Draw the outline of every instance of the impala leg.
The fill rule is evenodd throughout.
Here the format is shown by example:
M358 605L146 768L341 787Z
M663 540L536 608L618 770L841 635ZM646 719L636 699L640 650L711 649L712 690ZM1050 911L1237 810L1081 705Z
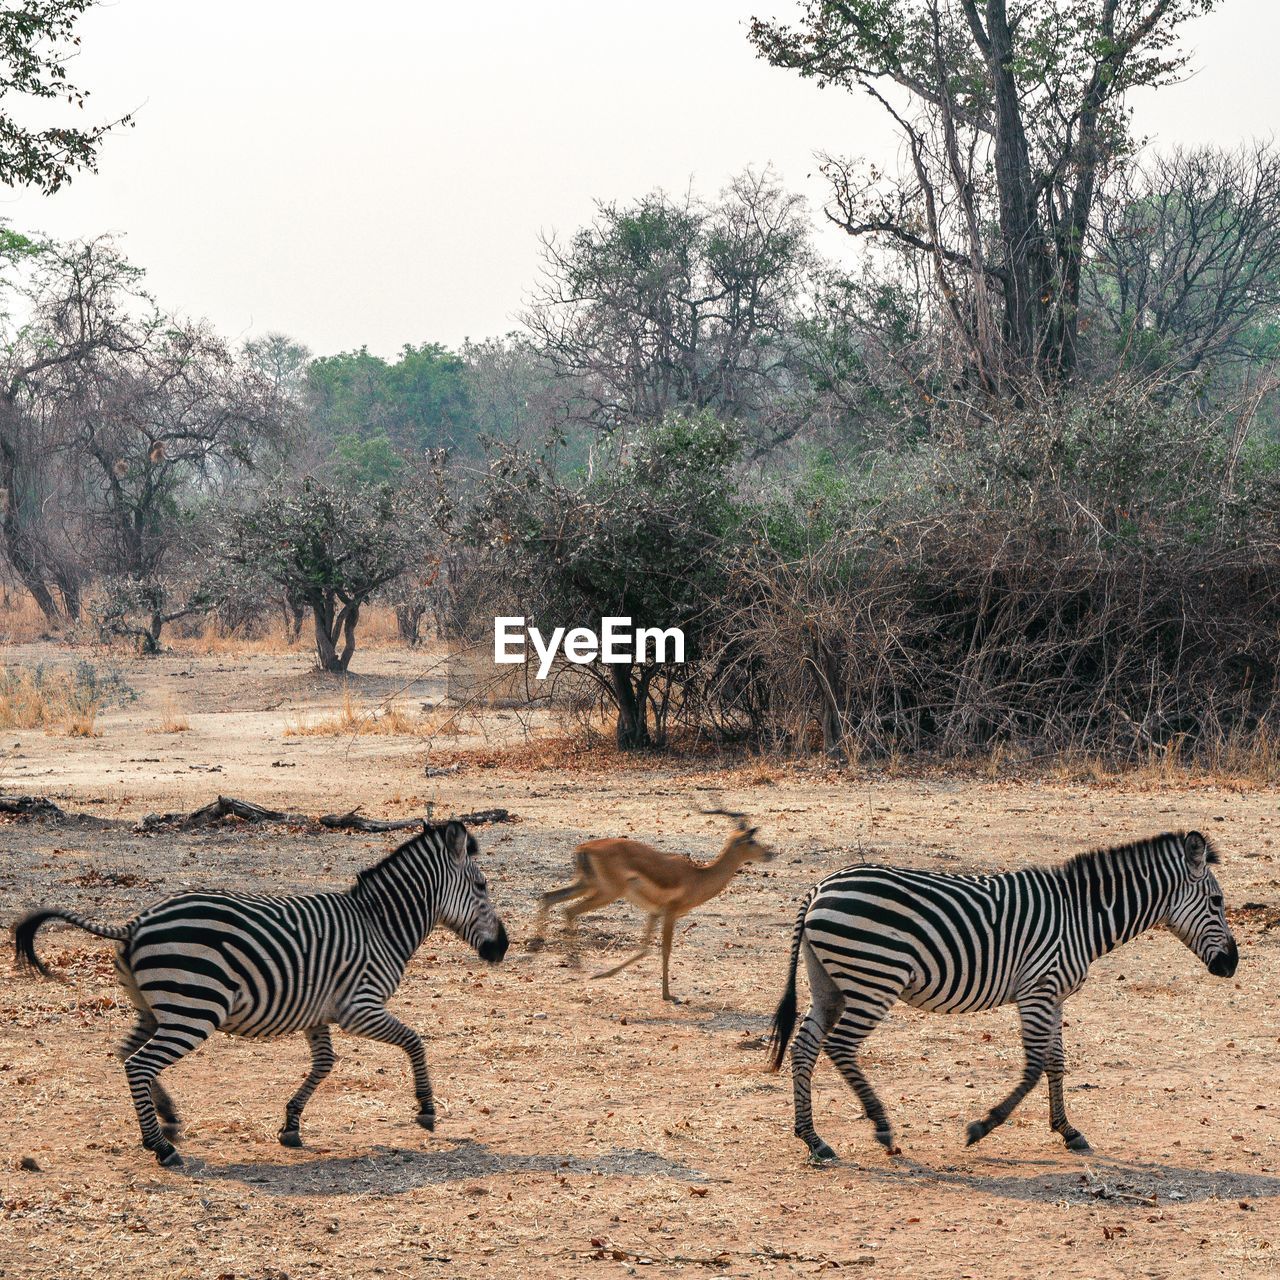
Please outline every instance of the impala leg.
M1056 1000L1040 995L1018 1001L1025 1061L1022 1075L1016 1087L982 1119L968 1125L966 1146L982 1140L993 1129L1004 1123L1010 1114L1035 1086L1044 1072L1055 1023L1060 1024L1061 1010Z
M652 948L652 942L657 920L657 915L648 915L639 950L616 966L593 975L594 978L604 978L612 976L618 973L647 956Z
M400 1021L381 1005L366 1005L350 1010L339 1019L339 1026L348 1033L401 1048L408 1056L412 1067L415 1097L418 1104L417 1123L429 1131L434 1131L436 1117L433 1097L422 1039L418 1033Z
M1050 1118L1051 1128L1060 1135L1069 1149L1088 1153L1091 1149L1086 1137L1070 1124L1066 1114L1063 1083L1066 1068L1062 1034L1062 1008L1058 1005L1047 1055L1046 1068L1050 1098Z
M669 964L676 920L676 916L669 911L663 917L662 940L662 992L663 1000L678 1003L680 1002L671 995L669 984Z
M608 906L617 897L597 888L589 888L587 895L572 903L565 910L565 934L567 957L571 967L576 968L580 965L577 920L582 914Z
M328 1026L322 1025L305 1031L312 1061L306 1079L286 1105L285 1122L277 1137L284 1146L301 1147L300 1122L303 1110L318 1086L332 1071L336 1059Z
M837 1155L830 1146L818 1136L813 1125L811 1087L812 1073L823 1042L839 1017L843 1004L843 998L831 977L806 944L804 950L811 996L810 1007L793 1042L791 1050L795 1119L794 1133L806 1143L813 1161L833 1160Z
M545 945L545 934L550 911L553 906L585 893L588 889L587 880L580 878L572 884L540 895L538 911L533 929L533 934L528 943L528 951L540 951Z

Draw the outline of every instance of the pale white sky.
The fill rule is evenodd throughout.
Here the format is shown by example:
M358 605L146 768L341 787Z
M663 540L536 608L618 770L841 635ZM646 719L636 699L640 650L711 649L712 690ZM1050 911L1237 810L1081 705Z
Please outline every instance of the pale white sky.
M388 355L406 341L458 342L508 331L537 268L539 230L571 231L590 217L595 197L627 200L657 186L713 192L744 165L769 163L818 210L822 197L813 151L893 157L890 135L878 110L864 99L815 87L755 59L744 35L749 16L794 14L793 0L493 0L475 5L439 0L109 0L85 19L75 79L90 90L94 118L138 108L136 127L106 142L98 176L81 176L53 199L0 190L0 213L16 226L66 237L115 232L163 305L209 319L232 337L284 329L323 354L361 345ZM1280 6L1273 0L1224 0L1218 11L1188 27L1198 75L1139 103L1139 127L1166 142L1219 142L1272 135L1280 124L1274 57L1280 34ZM821 243L830 252L849 252L833 231Z

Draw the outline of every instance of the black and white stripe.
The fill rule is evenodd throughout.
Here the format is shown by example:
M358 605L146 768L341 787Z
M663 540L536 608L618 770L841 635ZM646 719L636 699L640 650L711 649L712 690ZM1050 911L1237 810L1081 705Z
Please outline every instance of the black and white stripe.
M1067 1121L1063 1098L1064 1055L1061 1029L1063 1001L1081 987L1093 960L1155 926L1167 927L1218 976L1231 977L1238 963L1237 947L1226 921L1221 890L1209 866L1219 859L1201 833L1168 833L1146 841L1083 854L1057 867L988 876L956 876L874 866L849 867L824 879L806 897L795 925L788 983L774 1018L773 1067L779 1069L796 1023L796 968L803 954L810 983L811 1005L792 1048L796 1132L818 1160L835 1155L813 1128L810 1083L817 1056L823 1048L859 1098L880 1142L895 1151L886 1111L858 1064L858 1048L896 1001L941 1014L982 1010L1014 1002L1019 1008L1026 1066L1016 1087L983 1118L968 1125L968 1143L978 1142L1003 1121L1047 1072L1051 1126L1073 1150L1088 1150L1086 1139Z
M116 972L137 1012L137 1022L120 1049L144 1144L163 1165L182 1164L171 1142L178 1132L177 1110L156 1077L166 1067L195 1049L215 1030L245 1037L275 1037L303 1031L311 1050L311 1072L288 1103L280 1141L300 1147L300 1117L308 1099L335 1064L329 1026L404 1049L412 1065L419 1124L432 1131L436 1118L422 1039L385 1009L412 956L438 922L455 932L488 962L501 961L509 942L475 858L476 844L462 823L431 824L360 876L347 891L288 896L190 892L159 901L123 927L101 926L67 910L47 908L29 914L15 928L16 959L47 974L33 949L36 932L48 920L59 919L117 942Z

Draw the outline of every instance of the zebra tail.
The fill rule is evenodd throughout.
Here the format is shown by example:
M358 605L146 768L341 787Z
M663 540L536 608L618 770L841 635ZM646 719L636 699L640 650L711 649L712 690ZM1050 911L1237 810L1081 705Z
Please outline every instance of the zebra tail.
M15 962L19 968L34 971L47 978L57 979L37 956L34 945L36 935L39 929L50 920L59 919L97 936L118 941L126 940L130 933L128 926L110 926L97 924L69 911L56 908L45 908L26 914L14 927L14 940Z
M774 1015L769 1045L771 1071L779 1071L785 1058L786 1050L794 1032L797 1015L797 970L806 914L815 892L811 890L802 901L793 931L789 969L786 987Z

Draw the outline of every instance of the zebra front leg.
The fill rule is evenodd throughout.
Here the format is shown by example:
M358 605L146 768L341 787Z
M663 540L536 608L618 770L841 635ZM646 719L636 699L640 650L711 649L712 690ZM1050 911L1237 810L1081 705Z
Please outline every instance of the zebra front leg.
M341 1028L351 1034L400 1047L409 1057L413 1074L415 1097L418 1104L417 1123L429 1131L434 1131L436 1114L423 1043L418 1033L401 1022L382 1006L364 1006L353 1010L338 1021Z
M173 1143L181 1137L181 1120L171 1096L157 1078L152 1084L151 1093L153 1103L160 1121L162 1134ZM117 1048L116 1055L123 1063L150 1039L159 1025L152 1016L139 1012L136 1024Z
M794 1133L808 1145L811 1161L822 1162L836 1159L836 1152L817 1135L813 1124L811 1088L812 1073L824 1040L839 1017L843 1001L839 991L825 969L806 945L805 954L811 997L811 1005L793 1042L791 1053L795 1118Z
M153 1095L157 1077L162 1070L194 1050L206 1039L212 1028L187 1025L160 1025L145 1043L125 1060L125 1071L141 1132L143 1146L154 1153L158 1162L166 1167L181 1167L182 1159L167 1136L162 1132Z
M1086 1153L1091 1151L1090 1145L1085 1137L1068 1122L1065 1107L1063 1081L1066 1069L1061 1024L1062 1008L1058 1005L1046 1063L1050 1100L1050 1118L1051 1128L1060 1135L1070 1150Z
M305 1080L286 1105L285 1123L278 1136L282 1145L295 1148L301 1147L300 1122L303 1110L318 1086L332 1071L336 1059L328 1026L320 1025L306 1031L311 1060L310 1070Z
M966 1145L971 1146L984 1138L995 1128L1004 1123L1015 1108L1034 1088L1044 1071L1055 1019L1060 1019L1060 1003L1038 997L1018 1002L1025 1059L1023 1073L1016 1087L981 1120L976 1120L968 1125Z

